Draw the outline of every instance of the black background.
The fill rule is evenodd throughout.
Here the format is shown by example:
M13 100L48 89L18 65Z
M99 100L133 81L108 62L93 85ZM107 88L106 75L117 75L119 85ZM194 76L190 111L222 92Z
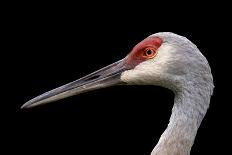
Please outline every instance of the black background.
M169 90L160 87L150 86L118 86L95 91L72 97L43 106L26 110L20 110L20 106L30 99L42 93L72 81L109 64L125 57L136 44L153 33L169 31L186 37L196 44L209 61L214 78L215 88L210 107L200 127L194 144L191 153L196 155L212 152L226 152L228 148L226 140L229 136L229 102L226 98L228 92L226 88L230 86L221 84L229 77L229 66L226 60L229 51L226 49L229 24L227 9L218 4L207 5L191 3L172 5L174 4L145 3L135 7L131 5L127 6L122 4L96 4L90 3L85 5L56 3L50 4L17 4L9 4L4 14L6 18L4 33L8 34L3 38L5 61L1 62L3 67L2 82L4 94L1 102L2 126L3 132L2 136L3 146L8 152L29 153L96 154L131 154L146 155L150 153L158 141L160 136L167 126L173 104L174 94Z

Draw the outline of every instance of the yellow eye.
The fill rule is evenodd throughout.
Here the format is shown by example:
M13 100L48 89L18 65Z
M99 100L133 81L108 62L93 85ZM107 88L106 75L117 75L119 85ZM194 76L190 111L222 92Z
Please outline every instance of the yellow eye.
M146 51L145 49L144 56L148 58L153 58L156 54L156 52L152 49L147 49Z

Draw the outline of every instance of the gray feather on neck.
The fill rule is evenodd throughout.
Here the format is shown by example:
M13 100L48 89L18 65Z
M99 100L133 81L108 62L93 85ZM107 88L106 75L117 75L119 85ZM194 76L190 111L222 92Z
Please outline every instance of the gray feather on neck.
M164 87L171 89L175 92L175 99L173 108L169 123L167 128L160 138L158 143L152 152L152 155L187 155L189 154L199 127L209 107L210 102L210 98L213 92L214 85L213 84L213 79L210 68L208 62L195 45L186 38L169 32L164 32L162 33L157 33L151 36L157 36L163 38L164 42L176 47L176 50L172 56L169 62L169 67L166 72L167 74L168 82L165 83Z

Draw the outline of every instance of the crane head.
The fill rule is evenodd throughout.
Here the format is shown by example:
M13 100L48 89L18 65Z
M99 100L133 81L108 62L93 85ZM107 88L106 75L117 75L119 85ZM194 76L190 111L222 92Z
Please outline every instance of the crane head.
M183 80L187 80L189 75L195 75L196 71L198 73L206 68L210 71L207 61L204 57L199 51L196 46L187 39L181 36L167 32L162 33L157 33L150 36L146 38L135 46L127 56L123 59L72 82L47 92L30 100L24 104L21 108L28 108L44 104L58 100L64 98L93 90L107 87L115 85L120 85L124 84L133 85L157 85L169 88L173 90L178 90L182 85L184 83Z

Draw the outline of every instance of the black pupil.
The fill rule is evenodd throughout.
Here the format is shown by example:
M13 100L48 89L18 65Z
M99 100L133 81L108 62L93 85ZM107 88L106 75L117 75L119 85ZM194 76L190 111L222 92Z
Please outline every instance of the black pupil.
M147 55L151 55L152 53L152 51L151 50L147 50L146 54L147 52Z

